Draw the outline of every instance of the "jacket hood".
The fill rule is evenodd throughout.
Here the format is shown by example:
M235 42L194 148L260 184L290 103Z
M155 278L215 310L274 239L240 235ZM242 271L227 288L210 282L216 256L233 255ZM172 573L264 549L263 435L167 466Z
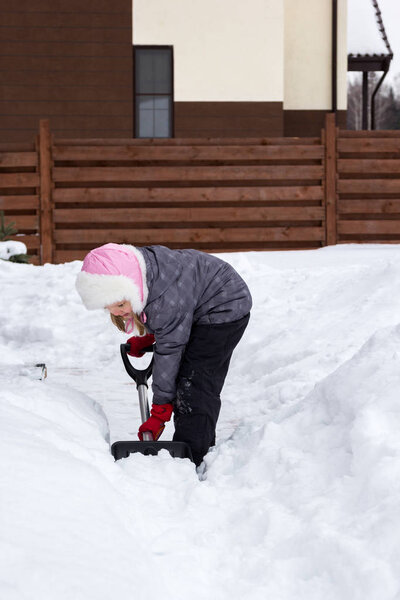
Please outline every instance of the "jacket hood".
M146 263L147 275L148 293L147 304L149 304L164 294L181 276L183 267L181 263L179 250L172 250L163 246L146 246L141 249Z

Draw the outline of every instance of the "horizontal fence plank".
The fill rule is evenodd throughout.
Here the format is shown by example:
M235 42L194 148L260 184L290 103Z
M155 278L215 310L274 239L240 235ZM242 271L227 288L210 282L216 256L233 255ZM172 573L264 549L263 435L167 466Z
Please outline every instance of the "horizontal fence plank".
M25 187L30 188L39 186L39 175L36 173L2 173L0 177L0 190L6 188L20 188Z
M0 168L17 167L36 167L38 164L38 156L36 152L0 152Z
M379 138L400 138L400 130L360 130L356 131L352 130L340 129L339 132L339 140L343 138L352 138L356 139L361 138L368 138L372 139Z
M19 152L35 152L35 142L0 142L0 152L10 153Z
M66 223L75 223L79 229L79 224L84 222L91 223L153 223L158 226L167 222L171 223L208 222L213 226L220 221L227 222L247 222L252 221L256 222L281 221L285 220L294 221L308 221L313 220L320 221L324 219L326 213L322 207L304 207L294 208L274 207L270 208L264 207L250 208L245 207L241 208L184 208L140 209L140 210L120 208L107 208L97 211L90 209L54 209L54 220L55 224Z
M53 150L53 160L58 161L187 161L217 161L288 160L323 159L323 145L300 145L274 145L210 146L199 146L193 145L169 147L167 152L165 147L156 145L152 146L108 146L104 147L94 146L55 146Z
M150 182L159 181L202 181L269 180L292 179L296 180L319 179L323 178L323 167L318 165L314 166L277 166L249 166L181 167L92 167L54 167L53 172L53 178L56 183L78 182L137 182L146 181Z
M400 219L396 220L365 220L339 220L338 227L338 234L369 234L382 235L395 234L400 236Z
M187 146L189 144L196 146L206 146L210 147L219 146L246 146L250 145L254 146L283 145L321 145L321 139L317 137L302 138L294 137L251 138L247 137L235 138L211 138L204 137L200 138L127 138L123 139L99 138L57 139L55 144L57 148L64 146L101 146L105 147L119 145L144 147L142 146L159 147Z
M39 207L39 197L35 195L11 195L0 197L0 210L22 210L26 209L37 210Z
M218 227L214 228L186 228L121 230L109 228L96 230L92 229L84 229L74 230L75 235L70 236L71 232L67 230L55 230L55 239L57 244L66 243L76 243L77 239L81 243L93 243L100 244L112 241L119 243L133 243L137 245L152 244L187 243L207 242L211 243L222 242L242 242L249 243L253 242L316 241L321 242L324 238L324 227L300 227L275 227L227 228Z
M337 146L339 153L363 153L368 154L372 153L376 154L381 153L400 153L400 136L397 138L345 138L343 139L339 138Z
M157 202L162 203L179 202L177 203L200 202L208 203L217 202L232 202L249 201L254 202L283 201L323 201L323 186L302 186L234 187L224 186L226 187L176 188L138 188L134 189L120 188L56 188L53 192L53 198L56 204L61 203L114 203L118 202L125 203Z
M339 178L338 185L338 190L339 194L375 194L380 196L383 194L400 194L400 179L395 180L385 179L365 179L361 180L343 179Z
M14 215L10 217L7 215L5 218L6 223L10 221L15 222L15 226L17 230L37 230L39 225L38 220L38 215Z
M345 173L373 174L388 173L400 176L400 158L398 159L338 159L338 173Z
M36 250L40 248L40 239L39 235L16 235L14 236L10 236L10 240L23 242L27 247L29 253L30 250Z
M372 214L378 214L384 216L388 214L400 214L400 199L377 199L358 200L339 200L338 205L338 210L339 214L355 214L359 213Z
M317 241L302 242L257 242L247 243L235 242L218 244L208 243L201 244L197 242L197 247L204 252L217 254L222 257L225 253L244 252L254 252L266 250L272 251L297 250L313 250L321 247L321 243ZM88 245L88 249L56 249L54 253L54 263L64 263L77 260L83 260L91 248ZM174 249L192 248L193 244L187 245L170 243L170 248ZM35 258L31 262L35 263Z

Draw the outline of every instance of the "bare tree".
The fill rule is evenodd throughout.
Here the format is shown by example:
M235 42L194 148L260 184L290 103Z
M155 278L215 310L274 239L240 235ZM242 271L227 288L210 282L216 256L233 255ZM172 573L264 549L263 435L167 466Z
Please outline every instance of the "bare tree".
M396 78L394 85L384 83L379 90L375 100L375 117L376 129L400 129L400 79ZM361 74L349 76L348 86L347 129L358 130L362 128L362 75ZM371 96L380 78L381 73L369 73L368 90L368 121L370 125Z

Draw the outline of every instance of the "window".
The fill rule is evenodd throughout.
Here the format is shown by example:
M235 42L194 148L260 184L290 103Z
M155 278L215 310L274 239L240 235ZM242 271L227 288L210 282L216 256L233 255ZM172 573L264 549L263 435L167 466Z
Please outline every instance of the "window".
M173 136L173 72L172 47L158 46L154 47L142 46L134 46L135 90L134 98L135 106L135 137L141 138L154 137L160 138Z

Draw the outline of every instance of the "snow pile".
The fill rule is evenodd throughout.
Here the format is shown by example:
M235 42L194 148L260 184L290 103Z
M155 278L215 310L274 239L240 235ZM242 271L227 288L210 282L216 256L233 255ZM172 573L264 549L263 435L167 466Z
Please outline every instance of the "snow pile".
M7 260L12 256L22 254L27 254L27 248L25 244L21 242L15 241L0 241L0 259Z
M157 457L132 456L115 464L109 453L109 440L135 438L139 420L135 388L124 371L117 346L126 338L110 324L105 312L85 312L73 286L80 262L40 267L0 262L0 550L0 597L4 600L49 599L108 600L114 597L175 600L243 600L307 600L399 600L398 558L400 547L400 406L397 398L400 385L400 248L393 246L344 246L315 251L242 253L225 255L249 283L255 302L248 330L234 356L224 391L217 446L209 454L199 475L188 460L173 460L166 452ZM28 379L24 366L46 361L49 375L45 382ZM163 437L172 436L171 424Z

